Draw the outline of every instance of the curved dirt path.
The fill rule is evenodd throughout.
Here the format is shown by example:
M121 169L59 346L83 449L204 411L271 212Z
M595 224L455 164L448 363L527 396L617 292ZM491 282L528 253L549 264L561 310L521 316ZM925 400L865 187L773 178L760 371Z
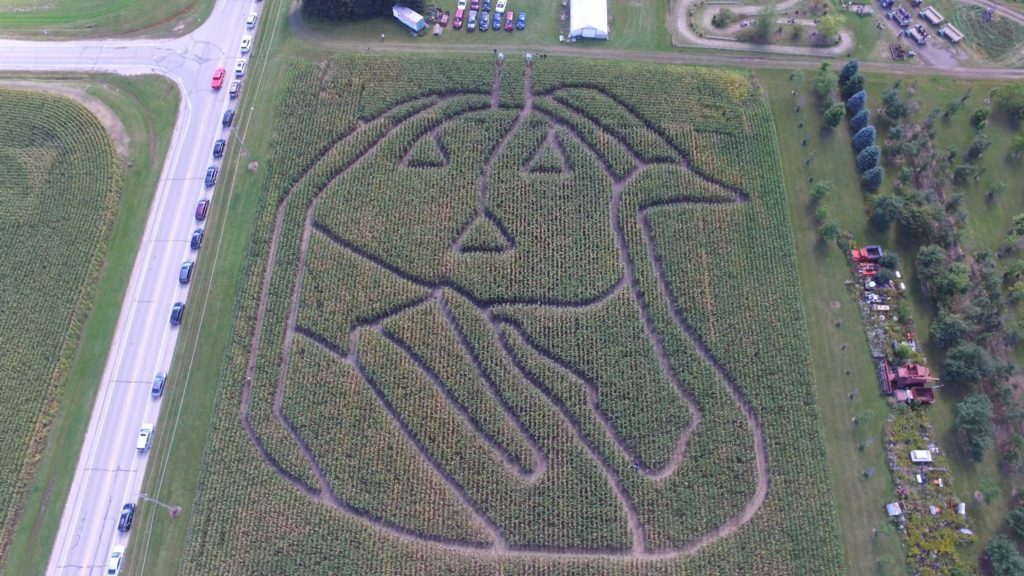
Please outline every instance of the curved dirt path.
M569 372L585 389L590 410L616 449L633 463L638 460L597 405L597 388L565 363L535 347L518 328L492 314L492 305L531 305L512 302L482 303L452 284L428 284L351 245L314 222L315 209L321 195L333 181L368 158L391 133L414 117L432 110L455 96L441 97L408 118L388 126L380 138L331 176L306 207L297 274L291 289L285 336L275 388L272 412L298 446L312 470L318 485L312 488L286 471L276 462L249 421L252 384L278 248L291 191L278 206L244 382L240 410L242 422L259 455L284 478L311 497L403 539L424 540L463 552L517 556L593 558L599 556L644 559L665 558L691 554L717 539L729 535L751 519L764 502L768 486L767 456L761 427L743 395L672 302L667 281L659 263L646 216L648 211L704 200L682 199L639 206L636 217L644 242L643 260L653 271L674 327L695 344L698 353L711 367L744 416L754 438L757 479L754 495L738 514L680 548L649 551L640 518L615 469L585 435L567 407L518 363L502 331L510 329L549 364ZM453 327L457 326L444 301L444 289L450 289L473 302L489 321L493 332L522 378L547 397L601 470L626 514L632 546L629 550L608 549L576 550L509 546L500 529L426 447L360 362L357 343L363 330L374 330L399 349L431 382L471 430L502 460L510 471L531 482L547 468L546 456L501 396L493 382L488 381L491 394L500 401L505 417L528 442L538 464L532 472L515 466L507 452L476 423L466 407L459 404L438 376L404 343L384 330L381 323L387 318L428 302L438 302ZM490 544L463 542L417 533L351 507L337 498L315 455L282 409L291 348L296 332L356 369L408 442L444 482L490 539ZM357 327L351 332L348 351L331 344L296 323L310 238L315 232L376 266L427 289L431 295ZM627 174L617 179L601 154L555 117L543 112L550 122L568 131L601 162L613 185L609 214L624 275L610 290L587 302L535 304L547 308L585 308L599 306L628 288L640 311L645 333L654 347L661 369L694 416L678 437L677 447L663 470L635 468L653 481L665 480L682 464L691 435L701 421L701 408L678 379L635 280L634 262L622 225L620 209L624 189L648 164L619 137L604 131L632 155L635 167ZM526 72L527 101L509 131L499 140L487 164L500 154L525 117L534 109L530 69ZM481 175L479 215L487 214L487 169ZM680 165L704 180L711 178L692 169L678 147L665 140L678 156ZM620 105L637 120L659 133L625 104L606 92L600 92ZM732 202L746 202L747 194L718 182L714 183L733 192ZM465 346L482 377L485 373L475 352ZM600 128L593 120L566 106L567 111ZM464 335L457 331L461 343L468 345ZM357 133L377 121L358 126ZM427 133L435 138L437 126ZM306 180L304 175L292 190ZM546 99L557 105L550 94ZM335 143L320 158L329 154Z
M736 40L726 40L714 38L701 37L689 27L687 14L700 0L677 0L672 7L671 19L675 26L673 40L682 39L675 45L689 45L697 47L790 55L800 55L824 57L847 55L855 45L853 36L848 30L840 30L840 43L827 47L810 47L761 44ZM742 16L755 16L762 6L716 5L706 5L699 8L700 24L707 34L715 35L719 30L712 26L711 20L717 9L727 7ZM780 12L797 4L799 0L787 0L775 6ZM728 34L739 30L741 26L737 23L729 28L720 30L720 32ZM806 26L815 26L813 21L800 19L800 23ZM786 24L788 18L780 18L777 23Z

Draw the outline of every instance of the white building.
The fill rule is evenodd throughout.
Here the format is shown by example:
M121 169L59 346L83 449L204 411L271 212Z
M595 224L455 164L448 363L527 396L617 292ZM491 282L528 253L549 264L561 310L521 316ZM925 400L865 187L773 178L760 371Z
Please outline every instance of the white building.
M570 15L569 38L585 38L608 39L609 35L607 0L570 0Z

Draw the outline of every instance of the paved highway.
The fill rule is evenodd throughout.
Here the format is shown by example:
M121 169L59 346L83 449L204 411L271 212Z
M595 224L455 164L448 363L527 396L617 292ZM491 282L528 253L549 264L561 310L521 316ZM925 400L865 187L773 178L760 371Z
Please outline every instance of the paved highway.
M182 262L198 255L189 246L190 236L203 225L194 219L197 200L216 197L215 189L206 189L203 178L209 165L220 163L212 158L213 142L230 136L221 125L222 112L235 105L229 100L227 87L240 52L240 40L247 31L245 19L250 12L258 12L260 5L252 0L220 0L206 23L193 33L178 39L59 42L25 42L0 40L0 68L8 70L99 70L127 74L161 73L177 83L183 95L180 112L124 300L112 344L55 543L46 571L53 575L104 575L111 548L127 544L127 536L116 531L122 504L137 501L148 455L136 450L136 440L141 424L155 421L157 436L165 430L157 418L161 401L150 398L154 374L168 371L178 333L168 320L174 302L187 302L188 287L179 284L178 273ZM223 90L211 90L211 77L218 66L229 71Z

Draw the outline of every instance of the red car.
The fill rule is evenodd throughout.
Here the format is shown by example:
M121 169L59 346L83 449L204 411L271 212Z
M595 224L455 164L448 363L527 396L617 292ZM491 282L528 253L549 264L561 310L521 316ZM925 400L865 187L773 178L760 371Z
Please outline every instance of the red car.
M512 32L514 25L514 15L513 11L509 10L506 13L505 30Z
M463 9L456 10L456 13L453 22L453 29L461 29L463 25L464 13Z
M204 199L199 201L196 207L195 214L195 220L200 221L205 220L210 203L210 200Z
M226 74L225 69L222 67L216 69L213 76L211 85L213 89L218 89L222 88Z
M470 7L471 10L479 10L479 0L471 0Z

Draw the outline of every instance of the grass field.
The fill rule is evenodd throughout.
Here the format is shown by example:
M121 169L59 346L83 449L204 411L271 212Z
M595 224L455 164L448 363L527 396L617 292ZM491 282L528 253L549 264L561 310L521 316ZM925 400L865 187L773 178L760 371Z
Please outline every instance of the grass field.
M2 277L4 334L21 334L20 339L3 338L4 373L11 376L4 381L6 472L2 493L4 528L2 542L5 573L26 574L45 556L54 536L73 471L76 453L86 426L119 308L177 107L176 97L166 97L168 84L160 78L123 79L105 76L42 79L35 75L31 85L17 89L1 88L4 128L2 137L5 203L3 251L6 269L19 272ZM115 145L97 119L73 100L41 91L76 91L117 115L119 140ZM27 79L10 76L3 80L10 87ZM114 150L126 145L123 159ZM67 403L68 396L85 401Z
M281 66L288 88L279 102L252 248L188 539L183 571L248 573L289 569L358 572L414 565L449 571L642 569L732 573L839 573L842 559L810 373L799 288L780 279L794 263L777 156L759 150L775 150L769 110L739 74L605 62L540 63L528 74L518 60L505 63L496 86L493 59L354 55L316 63L296 59ZM740 119L722 114L738 106Z
M410 35L409 30L392 17L377 18L366 21L336 23L317 21L305 21L305 26L315 34L328 38L366 44L371 46L381 43L380 34L385 34L385 43L424 44L435 46L482 45L507 50L525 46L536 47L557 45L559 36L563 29L559 21L560 3L541 0L516 0L508 2L508 9L516 12L525 11L528 17L526 30L505 31L467 32L465 27L456 31L450 23L441 36L432 36L430 26L423 37L417 38ZM636 2L629 0L609 0L609 13L611 37L608 41L578 41L572 46L619 49L666 50L671 48L670 37L667 26L669 0L653 0L649 2ZM449 5L442 1L439 6L455 15L456 1L451 0Z
M131 34L156 35L182 35L194 29L208 16L214 4L212 0L0 0L0 36L64 38L71 37L105 37Z
M860 243L882 243L888 250L899 247L893 234L881 234L867 223L863 194L857 185L849 135L845 130L823 131L811 85L811 73L801 87L791 82L787 71L757 73L771 97L782 150L811 337L814 367L824 419L836 425L826 427L849 570L851 574L887 573L877 566L878 557L895 558L902 572L902 562L896 537L874 538L871 531L884 523L883 506L891 498L892 489L881 443L886 406L878 394L875 370L868 354L859 315L842 284L849 276L846 258L832 245L819 242L813 210L809 205L812 178L831 178L835 188L823 204ZM960 448L953 426L958 396L949 387L940 390L939 401L929 409L929 416L950 459L957 496L968 503L968 519L981 544L1001 529L1015 486L1012 479L1000 473L995 455L975 464ZM1014 131L994 117L986 131L994 146L980 162L984 170L980 182L967 188L965 202L969 213L965 249L997 248L1013 216L1024 211L1024 200L1011 192L987 203L984 198L989 183L1001 180L1012 183L1015 164L1004 154ZM962 151L975 135L967 118L997 84L920 76L903 79L903 88L913 87L922 116L959 98L970 88L972 92L962 112L951 120L937 123L936 149L945 149L952 144ZM926 345L932 365L941 365L942 356L927 344L928 327L934 312L915 280L907 284L911 288L916 330ZM868 73L869 109L878 106L883 90L898 78ZM1003 494L988 504L976 501L974 493L985 484L999 485ZM905 276L914 279L914 250L896 250L903 262ZM965 556L978 555L979 545L964 549ZM865 480L863 470L875 467L876 476ZM847 425L855 415L860 420L857 426ZM859 446L867 439L870 444L862 450ZM807 136L807 147L800 143ZM796 98L789 92L798 89Z

